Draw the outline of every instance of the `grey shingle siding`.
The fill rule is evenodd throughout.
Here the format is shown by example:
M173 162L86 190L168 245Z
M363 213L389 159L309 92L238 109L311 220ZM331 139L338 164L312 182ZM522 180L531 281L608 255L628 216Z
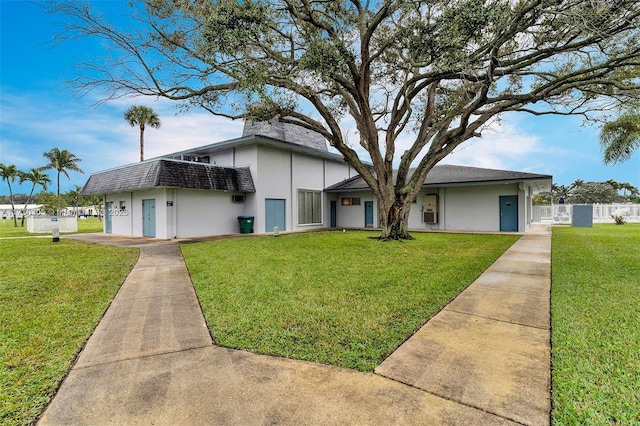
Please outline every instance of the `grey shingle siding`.
M160 187L247 192L256 192L249 168L236 168L222 167L199 163L194 163L162 159L158 159L104 171L92 174L80 193L84 195L100 194L156 188Z
M278 120L278 118L275 118L269 122L260 121L254 122L246 119L243 131L243 137L254 135L259 135L319 150L328 151L326 139L321 134L291 123L284 123Z
M468 184L475 183L482 183L531 180L549 180L553 177L549 175L536 174L521 172L479 168L462 166L446 165L437 165L430 171L425 180L424 185ZM335 192L364 189L368 188L367 184L359 175L326 188L325 191L330 192Z

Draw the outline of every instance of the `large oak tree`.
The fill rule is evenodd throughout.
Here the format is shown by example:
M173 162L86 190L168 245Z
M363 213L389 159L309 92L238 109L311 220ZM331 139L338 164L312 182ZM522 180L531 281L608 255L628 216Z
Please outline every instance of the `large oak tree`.
M557 114L590 116L593 112L615 108L638 95L637 71L640 64L640 3L636 0L434 0L423 1L295 0L148 0L133 10L129 29L120 29L106 21L88 5L69 0L53 7L67 18L69 25L62 38L97 37L111 46L110 56L82 66L85 71L74 83L81 92L102 88L105 100L133 94L160 97L182 102L182 106L203 108L213 114L234 118L269 119L277 116L323 134L334 148L359 172L377 197L383 238L409 238L407 223L410 208L430 170L464 141L481 134L490 122L504 113ZM345 138L340 123L347 114L356 122L360 146L367 151L373 167L369 167ZM411 135L412 146L397 153L399 136Z

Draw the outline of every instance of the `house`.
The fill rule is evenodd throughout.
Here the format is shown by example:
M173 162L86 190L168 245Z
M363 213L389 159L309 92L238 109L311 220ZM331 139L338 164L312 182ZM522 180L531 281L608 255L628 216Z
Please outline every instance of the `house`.
M336 227L345 228L374 227L379 222L375 197L352 167L346 163L341 155L330 152L322 136L298 126L273 120L269 123L246 122L242 137L187 150L92 174L82 190L81 195L103 195L105 199L105 232L122 235L153 237L163 239L231 234L240 232L238 217L252 218L252 232L295 231ZM411 213L409 229L440 229L488 231L525 231L531 222L531 201L533 193L550 189L552 176L544 175L456 166L436 166L429 175Z

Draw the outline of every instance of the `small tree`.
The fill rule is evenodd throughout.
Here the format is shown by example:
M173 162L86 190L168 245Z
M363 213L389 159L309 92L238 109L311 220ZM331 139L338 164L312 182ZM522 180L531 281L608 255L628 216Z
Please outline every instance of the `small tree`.
M61 208L66 207L66 204L61 201L54 193L47 191L42 191L36 195L37 200L38 198L38 203L42 205L42 209L45 213L50 215L55 214Z
M32 168L29 172L24 172L20 173L20 184L28 181L32 183L32 187L25 203L25 208L30 202L34 192L36 186L40 185L43 191L46 191L48 186L51 182L50 178L39 169ZM23 214L21 222L21 226L24 227L24 222L26 214Z
M56 214L59 214L61 208L60 189L60 174L63 173L68 179L69 177L68 170L75 171L84 174L84 173L76 163L83 161L67 150L61 150L58 148L53 148L52 150L43 154L44 157L49 160L49 164L38 169L41 171L49 169L55 169L57 172L57 205Z
M0 176L3 178L1 179L6 181L8 185L10 201L12 209L12 213L15 227L18 226L16 217L14 201L11 183L16 181L15 180L19 177L20 173L15 165L5 165L0 163Z
M124 114L124 118L132 127L139 126L140 132L140 161L144 161L144 133L146 125L148 125L154 128L159 128L161 124L160 119L153 109L145 106L138 106L134 105L127 110Z
M608 182L587 182L582 185L571 192L569 200L572 204L594 204L598 203L603 204L607 204L615 202L618 200L618 191Z

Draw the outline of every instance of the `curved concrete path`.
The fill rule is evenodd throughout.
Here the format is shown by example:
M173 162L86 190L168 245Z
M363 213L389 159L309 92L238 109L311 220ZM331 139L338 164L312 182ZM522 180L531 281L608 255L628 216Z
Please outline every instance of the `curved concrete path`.
M122 238L100 234L73 237L97 242L140 247L140 258L40 420L39 425L82 424L190 424L260 425L271 424L365 425L394 424L427 425L545 425L549 423L550 348L549 343L550 226L536 224L477 280L433 318L376 369L375 374L221 348L213 345L185 266L177 242Z

